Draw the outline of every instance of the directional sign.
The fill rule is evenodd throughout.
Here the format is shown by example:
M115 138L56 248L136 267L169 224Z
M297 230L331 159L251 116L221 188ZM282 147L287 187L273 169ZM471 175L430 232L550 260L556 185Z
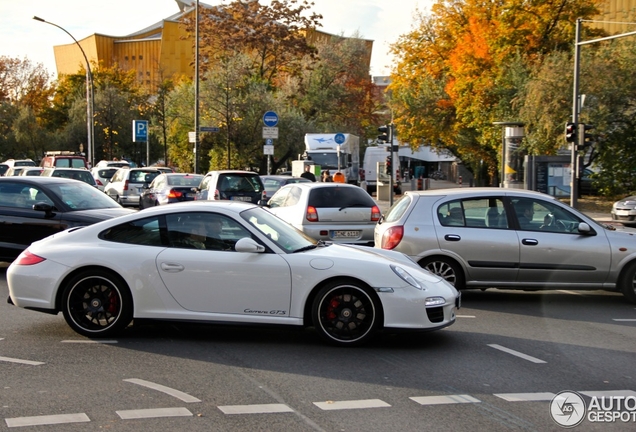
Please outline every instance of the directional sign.
M202 132L219 132L220 130L220 128L218 127L199 127L199 131Z
M148 120L133 120L133 142L148 142Z
M278 139L278 127L263 127L263 138L266 139L270 138L273 139Z
M268 145L266 145L263 147L264 151L264 155L274 155L274 146Z
M334 139L337 144L341 144L345 142L345 135L341 133L337 133L334 138Z
M264 114L263 118L263 122L265 126L270 127L274 127L278 124L279 118L276 112L270 111L269 111Z
M266 138L265 144L268 145L273 145L273 139L269 138L267 140Z

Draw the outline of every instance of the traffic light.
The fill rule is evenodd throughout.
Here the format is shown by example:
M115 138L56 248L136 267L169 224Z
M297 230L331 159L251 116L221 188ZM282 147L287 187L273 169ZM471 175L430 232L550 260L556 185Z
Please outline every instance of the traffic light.
M578 139L577 146L578 150L585 150L593 144L593 140L594 136L586 131L594 129L594 125L584 124L579 124L577 133Z
M577 126L575 123L571 122L567 122L565 126L565 136L566 142L571 143L576 143L577 141Z
M378 127L378 131L382 134L378 135L378 140L385 142L390 142L390 135L391 131L390 130L390 126L385 125Z
M391 171L392 158L391 156L387 156L386 161L386 168L387 174L389 174L393 171Z

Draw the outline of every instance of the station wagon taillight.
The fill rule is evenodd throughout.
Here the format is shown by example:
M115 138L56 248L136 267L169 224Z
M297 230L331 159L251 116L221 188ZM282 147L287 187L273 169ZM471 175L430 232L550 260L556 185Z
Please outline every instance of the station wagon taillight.
M379 207L374 205L371 210L371 221L372 221L376 222L380 220L381 216L382 216Z
M382 237L381 242L381 249L391 250L395 248L399 244L403 237L404 230L403 226L393 226L385 231Z
M308 206L306 212L306 219L311 222L318 222L319 220L316 208L312 206Z
M215 189L215 191L213 197L214 200L220 200L220 193L218 189Z
M183 196L182 192L177 191L173 189L171 189L168 193L168 198L179 198Z

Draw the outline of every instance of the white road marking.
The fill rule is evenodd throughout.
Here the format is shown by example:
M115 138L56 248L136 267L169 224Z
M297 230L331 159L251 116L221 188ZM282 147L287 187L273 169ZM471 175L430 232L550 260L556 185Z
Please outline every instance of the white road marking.
M375 408L384 407L388 407L392 406L382 400L376 399L369 399L365 400L334 401L316 402L313 403L322 410L334 410L357 409Z
M476 318L476 316L472 315L456 315L457 318Z
M636 319L613 319L613 321L622 322L636 322Z
M29 365L34 365L34 366L46 364L44 362L40 362L27 360L11 358L7 357L1 357L0 355L0 361L1 361L24 364Z
M631 390L609 390L605 391L579 391L579 393L583 394L590 397L602 397L619 396L630 397L628 396L636 397L636 392Z
M495 396L510 402L527 401L550 401L554 398L555 394L550 392L538 392L534 393L513 393L493 394Z
M273 413L278 413L293 412L293 409L288 406L284 404L254 404L250 405L240 405L218 406L217 408L225 414L231 415L236 414L250 414Z
M30 426L59 424L85 422L90 422L90 420L86 414L82 413L77 413L75 414L70 414L50 415L27 417L7 418L5 421L8 427L15 427Z
M116 340L91 340L86 339L82 340L63 340L60 342L65 343L69 343L88 344L116 344L119 342Z
M522 353L502 346L497 344L488 344L488 346L489 346L496 349L524 359L534 363L546 363L546 361L527 355Z
M142 386L165 393L169 395L177 398L187 403L201 402L202 401L188 394L165 386L147 381L139 379L125 379L122 381L128 382Z
M120 418L124 420L135 419L169 417L176 417L193 416L192 412L183 407L178 407L176 408L167 408L145 409L129 410L115 411Z
M421 405L431 405L452 404L475 403L481 403L481 401L469 395L445 395L441 396L435 396L413 397L408 398Z

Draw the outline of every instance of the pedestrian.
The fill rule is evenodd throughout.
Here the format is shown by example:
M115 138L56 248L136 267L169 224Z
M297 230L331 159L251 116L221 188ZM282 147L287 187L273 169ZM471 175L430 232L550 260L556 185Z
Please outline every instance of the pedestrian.
M305 171L299 176L301 177L309 180L313 182L317 181L316 180L315 174L311 172L311 166L309 165L305 165Z
M333 182L333 179L331 175L330 174L329 170L325 170L322 175L322 181L325 182Z

